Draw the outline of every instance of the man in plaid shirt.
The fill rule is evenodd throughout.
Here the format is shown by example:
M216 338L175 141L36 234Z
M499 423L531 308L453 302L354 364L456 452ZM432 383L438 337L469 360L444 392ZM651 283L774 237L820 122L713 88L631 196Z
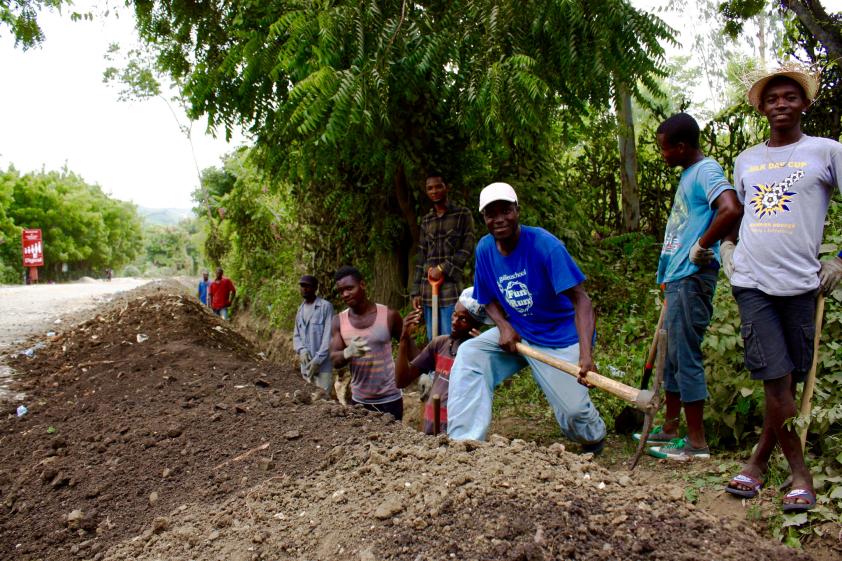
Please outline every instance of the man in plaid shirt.
M462 279L465 266L473 252L475 244L474 222L470 212L467 208L454 205L447 200L448 187L440 174L429 174L426 180L425 188L427 195L433 204L431 211L423 217L420 228L420 237L412 293L412 304L417 310L423 307L428 339L432 336L432 290L427 278L437 280L442 278L443 282L439 289L439 335L450 334L452 314L462 288Z

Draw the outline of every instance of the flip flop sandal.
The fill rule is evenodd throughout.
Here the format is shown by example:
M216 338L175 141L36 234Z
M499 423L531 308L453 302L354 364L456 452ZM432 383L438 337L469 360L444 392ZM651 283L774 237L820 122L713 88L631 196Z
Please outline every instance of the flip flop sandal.
M763 485L762 481L748 475L741 473L731 479L731 480L725 488L725 491L733 495L745 498L753 498L758 495ZM735 486L739 484L750 487L750 489L741 489Z
M814 508L816 504L816 498L815 493L809 490L801 488L797 488L792 490L785 495L784 500L791 499L803 499L807 501L806 503L791 503L783 502L782 509L784 513L795 512L795 513L808 511Z

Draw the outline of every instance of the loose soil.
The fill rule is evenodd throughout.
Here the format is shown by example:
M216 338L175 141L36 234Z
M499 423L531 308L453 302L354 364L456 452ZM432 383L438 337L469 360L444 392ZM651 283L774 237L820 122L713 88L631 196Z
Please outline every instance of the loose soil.
M812 557L760 537L741 522L708 514L685 501L682 486L639 484L625 473L608 471L585 456L570 455L558 442L547 447L497 436L486 443L448 441L445 436L427 437L384 416L322 399L290 367L267 361L252 344L189 297L159 285L117 299L94 318L55 336L33 358L19 357L11 362L19 377L18 391L26 392L29 414L17 418L10 403L0 427L0 559L51 560L127 560L432 559L538 560L545 559L649 559L794 560Z

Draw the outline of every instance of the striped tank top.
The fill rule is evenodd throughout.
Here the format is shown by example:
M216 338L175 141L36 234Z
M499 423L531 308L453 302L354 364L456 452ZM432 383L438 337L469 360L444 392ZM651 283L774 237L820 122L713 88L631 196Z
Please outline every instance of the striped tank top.
M366 404L381 404L401 399L402 393L395 384L395 367L392 354L391 335L388 324L388 307L381 304L376 304L376 320L369 328L357 329L351 325L348 308L339 314L341 336L346 344L357 336L365 338L372 351L361 357L350 358L351 384L351 393L354 401Z

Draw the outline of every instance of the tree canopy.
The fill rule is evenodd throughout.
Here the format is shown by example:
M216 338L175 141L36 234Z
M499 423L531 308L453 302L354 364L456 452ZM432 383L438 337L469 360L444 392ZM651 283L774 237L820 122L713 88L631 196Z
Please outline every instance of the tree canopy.
M3 272L6 282L17 281L22 270L20 251L21 228L41 228L44 241L45 266L41 268L44 279L63 278L63 265L67 265L67 276L76 276L101 272L105 267L117 268L131 261L138 253L142 244L140 219L133 204L111 199L96 185L87 184L77 175L68 171L21 174L13 168L0 173L0 228L5 242L0 247L0 255L3 259Z
M471 0L411 3L396 0L360 2L344 0L326 3L291 1L190 3L170 0L134 2L140 34L156 55L156 64L181 85L195 119L206 114L211 125L229 130L241 125L256 138L255 156L264 171L293 184L297 195L308 202L312 224L333 213L332 228L359 249L337 257L372 264L387 278L380 294L390 302L404 289L419 210L424 174L433 169L445 174L469 198L491 178L520 177L526 199L532 179L566 125L579 122L594 107L607 107L617 83L625 84L635 96L641 87L654 89L662 73L663 42L671 40L670 29L656 17L638 12L622 0L508 1ZM314 239L333 239L330 230L315 228Z

